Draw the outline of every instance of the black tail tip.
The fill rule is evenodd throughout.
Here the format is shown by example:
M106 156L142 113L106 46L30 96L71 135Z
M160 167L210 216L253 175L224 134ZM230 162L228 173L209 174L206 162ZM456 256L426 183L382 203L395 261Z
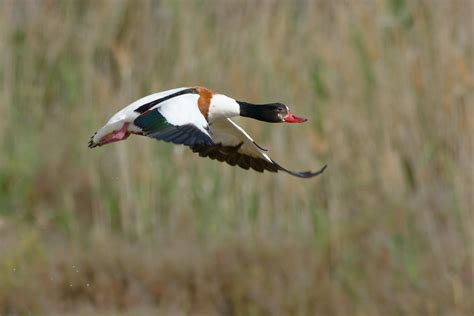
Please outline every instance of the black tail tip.
M90 140L88 143L88 147L91 148L91 149L96 147L100 145L98 144L93 142L93 140Z

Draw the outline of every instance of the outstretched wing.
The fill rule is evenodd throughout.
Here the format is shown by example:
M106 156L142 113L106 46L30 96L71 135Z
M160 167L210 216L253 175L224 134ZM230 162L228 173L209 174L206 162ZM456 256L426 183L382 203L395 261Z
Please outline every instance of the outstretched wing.
M165 101L158 107L149 110L140 115L134 120L133 124L140 128L144 135L159 140L188 146L199 145L213 145L214 143L209 132L209 126L206 120L198 108L198 95L192 94L184 94Z
M320 174L325 170L326 166L316 172L294 172L283 167L270 158L266 149L261 147L240 127L230 119L220 119L209 125L214 144L198 144L190 146L193 151L197 153L202 157L206 157L227 163L233 166L237 165L245 169L251 168L259 172L266 170L272 172L282 171L297 177L308 178L316 176Z

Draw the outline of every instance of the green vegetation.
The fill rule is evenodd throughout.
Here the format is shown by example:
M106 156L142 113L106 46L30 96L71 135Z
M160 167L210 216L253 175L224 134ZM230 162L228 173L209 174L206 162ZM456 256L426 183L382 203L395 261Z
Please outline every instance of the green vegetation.
M0 315L185 315L474 315L474 175L472 170L474 123L474 37L472 1L215 1L25 1L0 0ZM295 113L310 118L308 124L269 124L242 119L241 124L284 165L296 169L328 167L323 176L307 181L280 174L258 174L203 159L184 148L139 137L93 150L87 148L88 139L114 112L144 95L176 87L202 85L237 98L258 103L277 101L288 104Z

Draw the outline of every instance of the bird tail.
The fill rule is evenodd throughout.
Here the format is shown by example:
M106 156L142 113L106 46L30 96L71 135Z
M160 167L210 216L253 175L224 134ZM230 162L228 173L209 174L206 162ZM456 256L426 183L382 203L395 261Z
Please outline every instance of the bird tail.
M95 132L91 137L88 143L88 147L90 148L94 148L101 145L98 144L100 143L95 142L94 139L97 134L97 132Z

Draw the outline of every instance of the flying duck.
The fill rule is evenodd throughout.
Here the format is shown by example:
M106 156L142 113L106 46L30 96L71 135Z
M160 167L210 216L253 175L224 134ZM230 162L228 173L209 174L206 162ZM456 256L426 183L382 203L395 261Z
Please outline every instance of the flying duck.
M236 100L225 95L216 93L204 87L194 87L192 88L179 88L156 93L142 98L130 104L112 116L108 122L91 137L88 146L92 148L127 139L131 134L142 135L164 141L187 146L201 157L207 157L246 169L251 168L259 172L266 170L272 172L282 171L297 177L308 178L321 174L325 169L326 165L316 172L297 172L286 169L277 163L267 154L267 150L260 146L250 137L248 133L229 118L241 116L272 123L286 122L291 123L299 123L307 121L291 113L286 105L280 103L254 104Z

